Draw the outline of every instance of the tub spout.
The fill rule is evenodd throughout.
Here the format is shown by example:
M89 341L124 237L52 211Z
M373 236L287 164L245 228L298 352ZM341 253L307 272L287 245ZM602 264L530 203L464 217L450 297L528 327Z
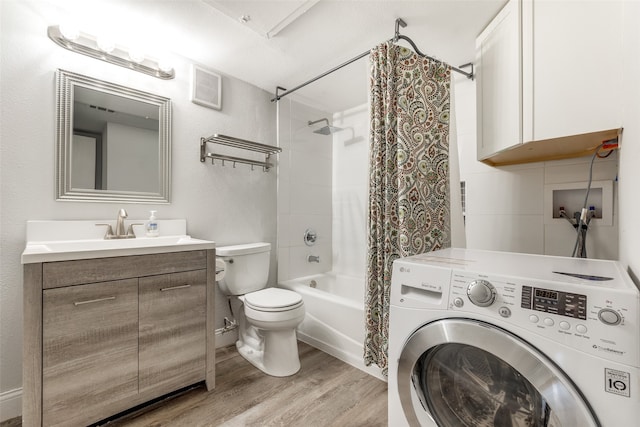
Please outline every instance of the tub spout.
M309 255L308 257L308 261L309 263L314 262L318 263L320 262L320 258L319 256Z

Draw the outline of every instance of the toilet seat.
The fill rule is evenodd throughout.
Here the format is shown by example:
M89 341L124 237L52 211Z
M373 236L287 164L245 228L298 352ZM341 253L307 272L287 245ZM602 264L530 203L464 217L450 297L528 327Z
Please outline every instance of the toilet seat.
M244 305L256 311L269 312L279 312L293 310L303 305L302 297L297 293L289 290L277 288L266 288L261 290L249 293L244 295Z

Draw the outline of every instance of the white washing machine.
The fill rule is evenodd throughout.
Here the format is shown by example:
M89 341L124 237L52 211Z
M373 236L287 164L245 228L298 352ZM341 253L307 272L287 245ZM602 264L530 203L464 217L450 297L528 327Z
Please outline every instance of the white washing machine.
M618 262L460 249L446 249L394 261L392 280L389 341L389 426L474 426L628 427L640 425L640 292Z

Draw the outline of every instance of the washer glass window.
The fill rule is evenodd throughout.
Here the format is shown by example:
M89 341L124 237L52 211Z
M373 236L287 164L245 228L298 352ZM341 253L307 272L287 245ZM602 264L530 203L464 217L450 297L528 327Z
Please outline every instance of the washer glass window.
M600 425L583 396L568 377L548 358L519 337L499 327L478 320L453 318L439 320L425 325L414 332L405 343L398 360L397 380L399 396L403 411L410 425L423 425L445 427L487 426L502 427L538 426L557 427L599 427Z
M414 384L420 384L418 396L441 427L458 426L480 427L484 426L527 427L560 426L549 405L531 383L514 368L501 359L479 348L463 344L445 344L434 348L427 352L419 359L414 368Z

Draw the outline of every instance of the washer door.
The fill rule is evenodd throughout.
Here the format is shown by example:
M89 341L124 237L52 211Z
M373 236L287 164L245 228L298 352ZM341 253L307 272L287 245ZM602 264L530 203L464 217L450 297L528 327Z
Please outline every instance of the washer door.
M465 319L444 319L425 325L411 335L402 351L398 366L398 392L405 416L411 426L470 427L519 427L523 426L540 427L579 427L601 426L589 406L574 385L557 366L539 351L518 337L498 327L480 321Z

